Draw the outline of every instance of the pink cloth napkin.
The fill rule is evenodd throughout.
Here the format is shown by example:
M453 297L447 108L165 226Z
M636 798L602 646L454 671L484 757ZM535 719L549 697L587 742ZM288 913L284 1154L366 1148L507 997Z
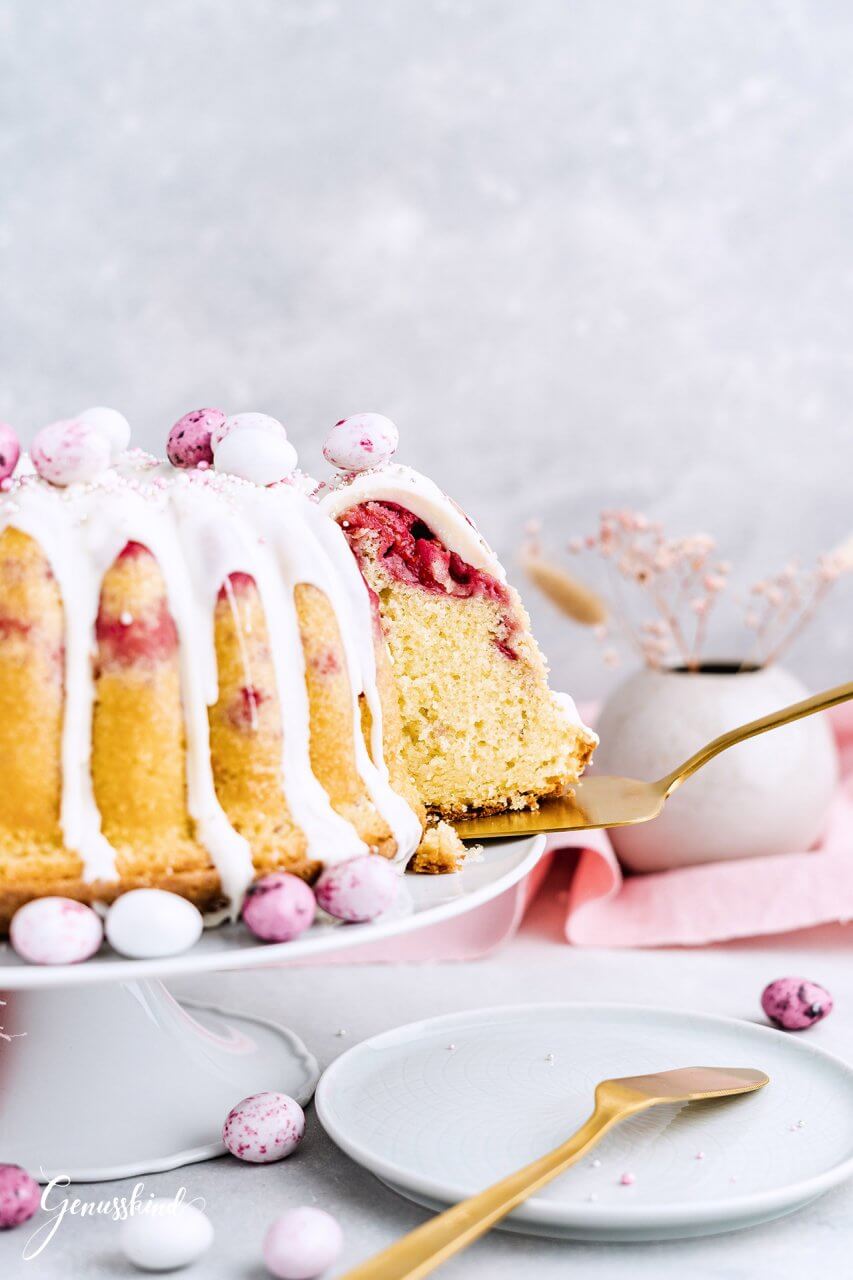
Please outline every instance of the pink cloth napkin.
M549 848L562 851L573 850L579 855L570 889L565 928L566 939L575 945L622 947L692 945L784 932L830 922L853 920L853 704L845 704L831 713L843 764L841 782L820 845L810 851L710 864L645 875L623 875L606 832L583 833L583 843L567 844L565 836L551 837Z

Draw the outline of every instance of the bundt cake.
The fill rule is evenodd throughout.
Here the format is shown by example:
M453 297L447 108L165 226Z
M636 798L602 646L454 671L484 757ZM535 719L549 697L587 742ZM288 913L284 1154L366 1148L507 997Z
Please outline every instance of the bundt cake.
M443 818L528 805L571 786L595 744L567 700L552 693L523 608L495 557L463 514L427 478L390 462L387 419L365 414L337 425L325 450L340 469L336 479L318 486L294 469L295 455L279 423L262 415L200 410L177 423L169 439L169 463L127 448L125 435L102 409L44 429L0 488L0 824L0 929L28 899L50 893L105 904L132 887L157 886L182 894L215 919L236 910L253 878L276 868L313 879L321 867L372 850L421 870L453 869L462 846Z

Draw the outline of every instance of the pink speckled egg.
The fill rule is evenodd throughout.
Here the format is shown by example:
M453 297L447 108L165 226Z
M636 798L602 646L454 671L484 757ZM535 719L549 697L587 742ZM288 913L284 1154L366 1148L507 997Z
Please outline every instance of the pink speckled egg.
M268 1163L277 1161L291 1154L301 1144L305 1127L305 1117L301 1106L290 1096L277 1092L264 1092L244 1098L229 1113L222 1129L222 1140L231 1154L244 1161L254 1163Z
M19 908L12 919L9 932L10 942L16 953L31 964L54 965L79 963L89 958L99 949L103 938L103 928L100 917L85 904L64 897L42 897L31 901Z
M283 872L274 872L259 878L248 888L242 910L242 919L254 935L266 942L288 942L309 928L315 918L316 902L312 889L299 877Z
M333 1264L340 1254L343 1242L341 1228L335 1219L325 1211L311 1206L302 1206L287 1210L275 1219L267 1231L263 1244L263 1257L269 1272L279 1280L312 1280Z
M0 481L8 479L13 475L20 456L20 444L16 433L12 427L8 424L0 422Z
M38 1183L20 1166L13 1164L0 1164L0 1230L8 1230L25 1222L33 1216L40 1204L40 1189Z
M787 977L775 980L764 989L761 999L762 1008L769 1019L777 1026L783 1029L795 1031L809 1028L827 1016L833 1010L833 998L824 987L805 979L796 977Z
M396 425L385 416L374 413L360 413L341 420L332 427L323 446L323 454L327 461L340 470L346 472L359 472L384 465L394 456L399 443L399 434Z
M51 424L41 429L34 438L31 450L31 459L39 477L56 486L63 487L76 483L85 483L94 479L108 468L111 460L110 441L96 426L78 419L66 419Z
M167 443L167 457L174 467L186 469L198 467L201 462L209 466L214 462L211 441L212 432L223 424L227 417L222 410L214 408L201 408L184 414L171 428Z
M368 854L325 869L315 884L316 901L329 915L348 922L362 922L372 920L393 905L399 889L399 875L394 866L380 855Z

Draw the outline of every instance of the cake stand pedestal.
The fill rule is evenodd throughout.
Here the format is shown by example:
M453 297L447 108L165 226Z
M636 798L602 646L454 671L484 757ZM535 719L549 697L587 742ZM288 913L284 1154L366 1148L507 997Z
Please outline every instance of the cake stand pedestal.
M0 1153L0 1160L21 1165L44 1183L58 1176L78 1183L110 1180L170 1169L223 1154L221 1128L228 1111L242 1097L265 1090L284 1091L304 1105L310 1100L320 1072L315 1058L291 1031L270 1021L195 1003L178 1003L159 978L216 971L310 963L313 959L428 927L480 906L513 886L533 870L545 847L542 836L492 844L482 860L449 877L405 877L396 908L374 923L355 926L320 924L292 943L265 946L257 942L238 924L210 931L185 955L155 960L127 960L107 950L82 965L53 968L25 965L7 950L0 965Z

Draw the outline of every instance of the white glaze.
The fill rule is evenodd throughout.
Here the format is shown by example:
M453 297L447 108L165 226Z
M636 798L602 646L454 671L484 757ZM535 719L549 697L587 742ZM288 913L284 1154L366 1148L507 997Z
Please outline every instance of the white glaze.
M501 582L506 582L506 574L497 557L482 537L476 527L454 502L429 478L410 468L399 464L391 464L358 475L334 480L318 494L321 508L336 520L349 508L363 502L382 501L396 503L410 510L425 523L445 546L475 568L488 573Z
M281 710L283 736L282 779L289 810L307 838L309 856L331 865L367 851L353 827L333 809L326 793L311 770L309 707L294 591L301 582L317 586L328 597L337 618L352 690L354 750L358 769L372 800L396 837L398 863L408 861L420 838L420 823L405 801L392 790L382 752L382 718L377 688L368 593L339 527L296 487L285 483L266 490L232 476L179 470L133 450L118 466L93 482L58 491L32 477L17 483L0 505L0 528L10 524L33 537L44 550L59 587L64 607L66 700L63 719L61 828L67 847L81 854L86 881L116 879L115 854L103 834L90 778L94 633L103 576L129 540L146 546L158 562L179 641L179 662L186 740L187 805L197 838L210 853L235 914L253 874L249 845L231 826L217 799L210 759L208 708L219 698L213 618L218 592L231 574L241 572L254 577L265 613ZM358 697L364 692L373 719L372 761L361 735Z

